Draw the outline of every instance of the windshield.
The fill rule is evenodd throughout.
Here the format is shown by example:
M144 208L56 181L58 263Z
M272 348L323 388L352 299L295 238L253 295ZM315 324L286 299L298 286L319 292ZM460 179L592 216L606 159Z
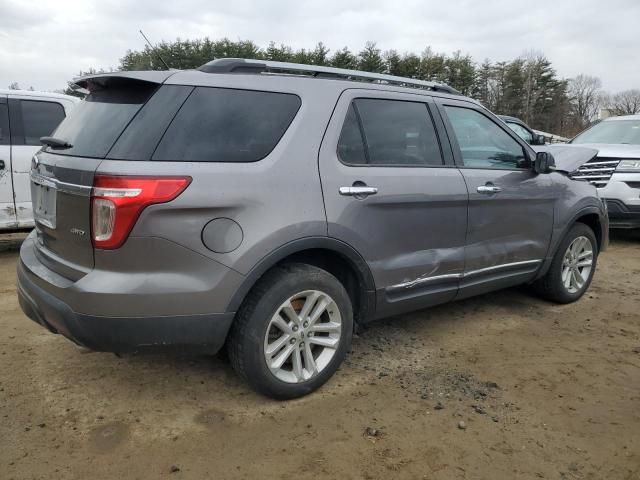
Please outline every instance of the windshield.
M615 120L613 121L604 121L597 124L574 138L571 143L578 144L625 144L640 145L640 120Z

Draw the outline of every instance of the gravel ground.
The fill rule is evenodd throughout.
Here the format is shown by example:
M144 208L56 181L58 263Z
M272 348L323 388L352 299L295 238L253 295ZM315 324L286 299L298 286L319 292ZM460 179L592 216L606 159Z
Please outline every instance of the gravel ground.
M601 258L594 282L588 294L575 305L555 306L529 295L525 286L377 322L354 339L353 350L345 365L322 390L303 399L281 403L258 396L237 379L223 355L214 358L165 355L117 356L86 351L30 322L19 309L15 292L15 268L19 236L0 240L0 479L147 479L306 478L375 479L640 479L640 235L617 233L610 248Z

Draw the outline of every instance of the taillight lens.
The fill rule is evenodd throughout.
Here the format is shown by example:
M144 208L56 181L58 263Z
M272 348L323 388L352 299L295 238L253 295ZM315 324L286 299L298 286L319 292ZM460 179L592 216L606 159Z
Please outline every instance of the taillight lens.
M184 191L191 182L191 177L149 177L127 176L111 176L97 175L94 179L91 202L92 228L92 241L95 248L106 249L117 249L124 243L143 209L150 205L169 202L174 199Z

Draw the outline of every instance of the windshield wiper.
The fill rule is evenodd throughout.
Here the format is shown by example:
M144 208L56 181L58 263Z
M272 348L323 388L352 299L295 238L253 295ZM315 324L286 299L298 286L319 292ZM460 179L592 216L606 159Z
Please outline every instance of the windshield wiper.
M45 145L49 146L55 149L66 149L71 148L74 146L67 141L57 138L48 136L40 137L40 142Z

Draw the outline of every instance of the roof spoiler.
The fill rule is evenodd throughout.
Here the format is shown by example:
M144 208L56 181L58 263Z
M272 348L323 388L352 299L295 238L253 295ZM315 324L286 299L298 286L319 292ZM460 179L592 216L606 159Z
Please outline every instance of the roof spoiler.
M101 88L108 88L133 82L141 82L157 84L162 84L171 76L178 71L176 69L171 71L129 71L92 74L74 79L74 84L87 93L96 87Z

